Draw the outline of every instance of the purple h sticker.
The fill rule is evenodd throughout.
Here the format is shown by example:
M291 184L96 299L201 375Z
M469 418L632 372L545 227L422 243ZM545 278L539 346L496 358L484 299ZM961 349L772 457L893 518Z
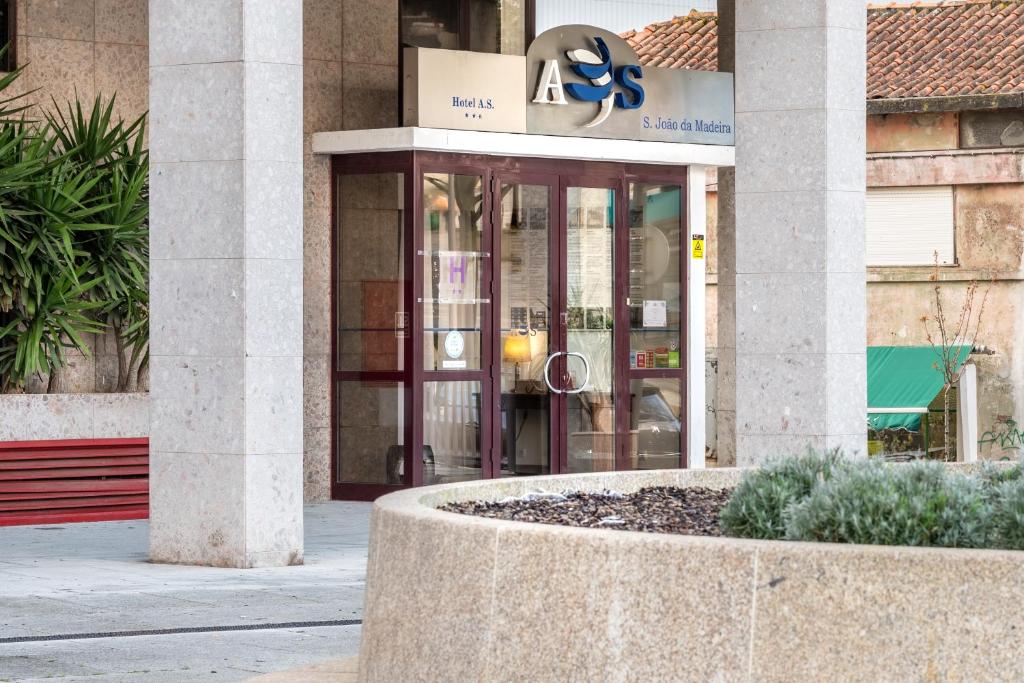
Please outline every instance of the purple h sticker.
M455 279L455 274L459 272L460 276L461 284L465 286L467 266L467 260L465 255L461 256L453 256L449 257L449 283L454 285Z

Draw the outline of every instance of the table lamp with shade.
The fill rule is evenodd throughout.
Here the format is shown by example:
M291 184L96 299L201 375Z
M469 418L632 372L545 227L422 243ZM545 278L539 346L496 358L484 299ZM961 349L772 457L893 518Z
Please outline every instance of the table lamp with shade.
M514 387L519 384L520 380L519 364L525 362L530 362L533 357L532 353L530 335L516 332L512 332L505 338L503 346L503 359L514 364L514 374L515 383Z

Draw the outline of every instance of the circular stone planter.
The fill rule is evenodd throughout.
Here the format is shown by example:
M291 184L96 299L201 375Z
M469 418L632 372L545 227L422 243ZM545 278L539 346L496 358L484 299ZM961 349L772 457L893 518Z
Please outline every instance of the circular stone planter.
M731 487L739 481L740 469L606 473L464 483L407 490L380 498L373 509L359 681L717 681L754 680L963 681L1024 679L1024 662L1017 643L1024 629L1024 552L967 550L759 541L578 528L495 520L439 511L435 507L452 501L495 500L534 491L633 491L648 485Z

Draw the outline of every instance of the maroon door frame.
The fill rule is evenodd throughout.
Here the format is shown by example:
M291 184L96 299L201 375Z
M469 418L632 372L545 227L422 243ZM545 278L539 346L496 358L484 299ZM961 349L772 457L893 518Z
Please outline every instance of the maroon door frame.
M680 467L688 467L686 406L688 399L685 374L688 368L689 260L687 246L687 167L423 152L384 152L332 156L331 170L331 370L330 397L331 494L333 499L365 500L422 483L423 383L430 380L481 381L481 416L481 473L483 477L501 476L500 402L494 392L500 392L500 316L494 312L501 296L500 269L494 266L501 253L500 184L534 184L551 186L549 240L552 255L549 265L551 351L566 349L567 331L563 313L566 305L567 232L566 187L605 187L614 191L616 205L613 250L614 275L613 390L615 394L615 469L626 469L629 463L630 431L630 380L669 377L679 381L681 401ZM338 301L335 295L338 272L338 179L341 174L402 173L404 178L405 280L402 287L410 325L403 349L403 370L396 372L341 371L338 367ZM422 292L423 266L422 184L424 172L480 175L483 189L483 250L492 256L483 260L481 298L491 299L483 308L484 337L480 370L426 372L423 367L423 304L417 301ZM681 361L679 369L633 369L629 367L630 333L629 308L625 302L629 292L629 185L634 182L678 186L680 199L680 233ZM340 381L382 381L403 383L406 413L404 484L400 485L338 482L338 386ZM563 431L568 419L565 394L551 397L550 436L551 473L567 471L567 445ZM553 381L565 382L567 369L564 354L553 363Z
M564 328L556 323L556 313L564 308L564 301L560 298L562 271L554 257L562 252L559 246L560 224L558 217L561 212L562 201L558 174L516 169L512 170L497 170L492 177L491 194L499 200L492 202L493 261L499 264L491 281L493 323L489 329L492 349L491 384L500 390L501 374L501 326L500 305L502 301L500 259L502 253L501 190L504 185L535 185L548 187L549 195L548 247L549 251L548 272L548 323L549 331L548 354L565 347ZM564 423L557 409L556 396L549 394L548 417L549 442L548 461L549 473L560 472L558 457L561 447L561 427ZM493 472L501 477L501 400L491 400L490 422L493 427L490 443ZM555 360L556 376L561 376L557 368L559 359ZM514 414L510 428L514 429Z
M648 185L667 185L679 187L680 245L679 267L680 297L680 368L647 368L641 369L629 367L628 349L616 359L622 364L625 389L628 395L630 382L635 379L674 379L678 380L681 399L679 467L685 468L689 467L687 410L689 403L686 374L690 366L689 341L689 319L690 303L689 299L690 261L688 244L686 238L691 232L704 232L704 225L691 229L687 207L688 179L685 167L678 169L670 167L646 167L630 165L626 170L624 181L623 224L625 228L620 232L617 243L628 249L629 237L629 201L628 192L630 183L640 183ZM629 266L628 257L617 264L622 289L617 290L618 306L625 307L625 322L616 321L616 327L623 327L628 342L630 332L628 308L625 303L629 293ZM629 439L625 438L620 446L621 459L619 469L629 469ZM629 419L631 406L627 406L620 434L629 434Z
M567 188L583 188L606 189L612 191L614 198L612 260L612 294L614 317L612 340L612 383L615 432L613 450L614 469L622 469L621 442L627 441L628 423L623 423L622 419L628 412L628 404L622 405L626 394L622 393L622 367L619 357L624 355L628 363L628 329L625 333L626 343L622 342L624 326L623 319L624 300L620 294L623 281L620 263L627 263L625 283L628 283L628 252L621 249L621 238L624 233L628 239L628 229L623 210L626 183L623 173L606 173L600 172L612 169L597 168L588 172L564 174L560 176L559 195L562 206L558 220L559 250L557 255L558 267L565 276L561 281L559 318L561 333L561 351L568 351L567 307L568 303L568 215ZM570 377L568 369L567 356L559 357L559 376L563 388L568 384ZM563 394L558 397L559 412L562 425L568 425L568 397ZM560 473L568 473L568 438L558 453ZM628 313L624 324L628 328Z
M481 386L480 449L482 478L492 478L494 474L492 451L493 424L490 419L484 419L485 407L494 405L492 373L493 359L493 345L486 342L493 327L494 296L492 288L495 252L491 241L494 231L493 216L492 169L460 158L449 160L426 157L414 161L416 194L414 212L417 219L413 232L413 252L416 256L413 287L417 297L412 300L414 308L413 325L415 369L420 379L414 379L414 392L416 397L411 418L415 425L413 450L423 441L423 383L433 381L479 381ZM423 213L422 200L423 178L427 173L439 173L480 177L482 194L481 221L482 236L480 250L491 255L481 260L480 289L477 296L488 301L482 305L480 369L425 371L422 366L423 356L424 303L418 300L423 290L423 226L421 220ZM422 457L414 459L414 481L420 484L423 480Z
M407 445L403 485L339 482L338 438L339 416L338 389L341 381L374 382L400 382L403 387L403 401L406 415L412 415L415 399L413 342L417 339L411 322L403 343L403 362L401 372L379 372L343 371L338 367L338 307L337 286L339 271L338 239L339 219L338 193L340 176L352 174L403 173L404 207L413 207L419 195L413 186L414 156L411 152L392 152L333 156L331 162L330 196L331 200L331 220L329 246L331 254L331 273L329 291L331 304L329 405L331 462L330 477L332 499L372 500L382 495L414 485L414 474L410 468L410 458L414 463L421 458L410 457L415 434L411 420L404 425L404 440ZM407 209L403 215L403 227L405 232L403 296L407 312L415 294L413 287L413 271L416 261L411 249L410 238L417 223L414 212Z

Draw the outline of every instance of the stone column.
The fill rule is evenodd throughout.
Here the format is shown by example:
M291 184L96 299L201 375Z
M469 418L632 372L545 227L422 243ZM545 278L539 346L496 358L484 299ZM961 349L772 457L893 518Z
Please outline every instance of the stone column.
M152 561L238 567L301 564L303 545L302 492L302 294L303 286L302 247L302 3L297 0L150 0L151 218L151 381L152 386L150 554Z
M736 234L735 211L735 168L719 168L717 172L718 189L717 236L717 333L716 354L718 363L715 406L717 461L719 466L727 467L736 465ZM735 73L735 0L718 0L718 71Z
M753 465L772 455L803 452L808 446L817 449L840 448L848 455L866 455L866 299L864 229L865 160L865 5L854 0L814 0L767 3L762 0L736 0L736 94L737 150L735 188L736 280L736 365L737 465Z

